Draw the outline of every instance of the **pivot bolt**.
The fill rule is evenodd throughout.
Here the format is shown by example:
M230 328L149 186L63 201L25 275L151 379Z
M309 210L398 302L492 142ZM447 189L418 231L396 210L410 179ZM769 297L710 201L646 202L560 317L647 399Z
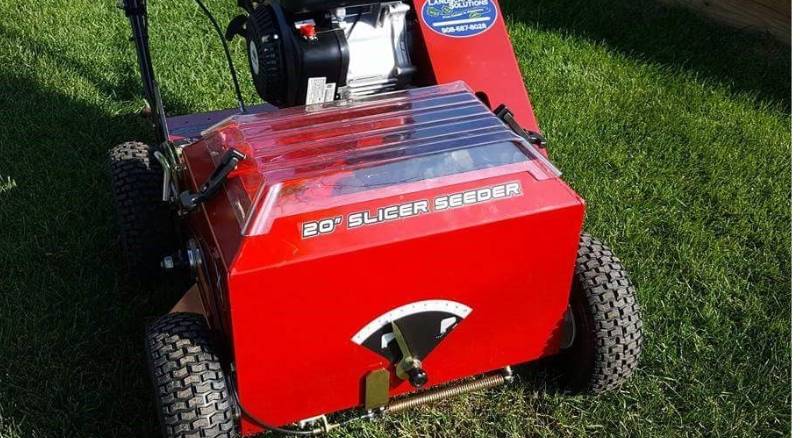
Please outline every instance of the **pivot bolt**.
M406 371L409 382L416 388L420 388L424 386L428 381L428 376L426 372L421 368L412 368Z

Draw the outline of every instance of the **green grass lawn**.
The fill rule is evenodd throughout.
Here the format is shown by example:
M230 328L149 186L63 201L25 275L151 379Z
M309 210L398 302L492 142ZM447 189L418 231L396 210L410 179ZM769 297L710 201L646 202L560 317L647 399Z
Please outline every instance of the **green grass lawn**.
M626 263L637 286L645 314L646 343L640 373L619 392L595 398L546 394L539 379L438 404L380 423L359 425L338 436L490 436L579 435L756 436L788 434L790 419L790 51L761 36L734 33L681 11L664 9L644 0L505 1L511 32L543 130L550 141L552 158L588 203L587 229L608 241ZM124 140L152 138L145 123L134 114L143 103L126 21L112 0L0 0L0 437L151 436L157 430L142 353L143 321L166 311L175 298L164 291L133 292L123 284L121 251L116 233L105 161L107 148ZM192 1L151 0L152 44L167 108L173 115L235 105L219 43ZM247 74L243 48L234 50L250 103L258 101ZM215 0L209 3L224 23L236 12L233 0Z

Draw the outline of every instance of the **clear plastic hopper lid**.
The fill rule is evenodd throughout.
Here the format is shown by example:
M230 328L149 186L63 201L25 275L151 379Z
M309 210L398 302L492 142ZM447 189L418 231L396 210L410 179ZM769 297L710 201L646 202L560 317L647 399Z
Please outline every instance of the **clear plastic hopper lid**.
M515 134L484 105L463 82L389 93L355 100L347 100L249 115L235 115L206 130L201 141L191 147L206 147L216 164L226 149L233 147L246 154L247 158L230 177L225 189L245 235L267 233L275 218L371 199L402 193L402 189L426 181L437 181L444 177L526 162L528 171L539 180L558 177L559 173L535 148Z

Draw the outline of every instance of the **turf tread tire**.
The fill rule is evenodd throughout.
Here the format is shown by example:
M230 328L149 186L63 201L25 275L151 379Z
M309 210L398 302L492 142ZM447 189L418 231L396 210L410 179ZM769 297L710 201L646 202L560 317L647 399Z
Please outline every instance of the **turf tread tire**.
M176 313L163 316L148 327L146 335L147 359L155 392L159 421L164 438L225 438L239 436L236 430L234 404L220 359L214 349L210 331L203 316L189 313Z
M643 339L641 313L635 290L622 264L609 247L587 234L581 234L573 283L571 302L577 325L576 345L565 351L566 366L570 369L570 385L573 390L598 394L617 388L629 379L638 365L642 349Z
M160 259L174 248L175 234L169 209L162 199L163 170L160 164L154 155L155 149L141 142L125 142L111 149L109 156L113 197L117 212L121 242L124 251L129 276L134 280L149 281L155 279L160 273Z

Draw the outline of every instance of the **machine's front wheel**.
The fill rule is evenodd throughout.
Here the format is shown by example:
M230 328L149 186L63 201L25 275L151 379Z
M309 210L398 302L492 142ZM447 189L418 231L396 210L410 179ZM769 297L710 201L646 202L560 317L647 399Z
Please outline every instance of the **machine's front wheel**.
M618 387L630 377L638 364L643 340L639 306L634 289L620 261L607 246L587 234L581 235L573 282L573 286L562 335L562 351L559 358L566 385L571 391L599 393Z
M114 147L109 153L110 167L113 196L117 211L121 241L125 254L129 274L132 279L145 282L156 278L160 271L160 262L162 257L174 249L175 233L169 209L162 199L163 170L155 156L153 148L140 142L127 142Z
M220 359L214 348L209 329L203 316L190 313L166 314L148 327L146 338L146 355L155 391L159 420L163 436L167 438L188 437L211 438L225 438L238 436L235 427L234 404Z

